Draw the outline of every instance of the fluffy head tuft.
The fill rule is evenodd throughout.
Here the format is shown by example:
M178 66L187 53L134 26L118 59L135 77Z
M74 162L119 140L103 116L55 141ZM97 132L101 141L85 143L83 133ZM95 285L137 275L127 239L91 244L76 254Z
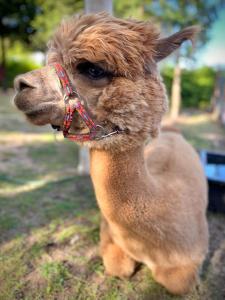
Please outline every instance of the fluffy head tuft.
M63 21L61 25L56 32L54 38L49 44L51 59L52 60L52 55L56 55L55 60L61 58L66 65L81 59L93 62L101 62L106 64L109 69L119 76L125 76L131 78L144 74L145 62L153 59L155 44L159 34L158 30L152 23L130 20L121 20L104 13L100 13L95 15L91 15L75 16L68 20Z

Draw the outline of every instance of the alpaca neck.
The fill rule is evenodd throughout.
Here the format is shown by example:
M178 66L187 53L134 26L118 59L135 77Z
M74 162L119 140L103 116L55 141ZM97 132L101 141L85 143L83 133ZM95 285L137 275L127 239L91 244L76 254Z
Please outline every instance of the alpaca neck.
M150 192L149 189L151 188L150 177L147 171L144 158L144 147L140 145L140 147L119 153L115 153L108 151L92 149L90 152L91 168L91 177L93 182L97 200L102 212L105 216L111 215L115 213L118 214L118 211L121 211L121 207L129 203L138 201L138 197L143 197Z

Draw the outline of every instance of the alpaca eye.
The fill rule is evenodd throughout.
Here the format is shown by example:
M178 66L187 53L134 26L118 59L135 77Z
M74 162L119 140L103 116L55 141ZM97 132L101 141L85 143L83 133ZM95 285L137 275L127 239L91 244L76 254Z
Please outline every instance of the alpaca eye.
M89 62L86 62L78 64L77 69L78 70L80 74L84 75L91 79L96 80L101 79L107 75L106 71L97 65Z

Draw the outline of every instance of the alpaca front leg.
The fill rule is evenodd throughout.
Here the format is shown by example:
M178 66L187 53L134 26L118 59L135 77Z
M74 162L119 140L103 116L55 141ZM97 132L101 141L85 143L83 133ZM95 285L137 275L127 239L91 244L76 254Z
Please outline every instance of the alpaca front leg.
M111 236L109 227L106 220L102 218L100 233L100 248L103 261L106 271L107 274L114 276L121 277L119 278L127 277L131 276L134 272L135 268L135 261L126 254L125 254L121 248L114 243Z

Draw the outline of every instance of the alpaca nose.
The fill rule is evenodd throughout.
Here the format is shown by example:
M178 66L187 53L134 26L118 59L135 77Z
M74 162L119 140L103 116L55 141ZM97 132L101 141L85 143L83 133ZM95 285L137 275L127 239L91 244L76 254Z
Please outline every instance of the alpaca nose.
M21 92L23 90L27 88L34 88L34 87L29 81L26 77L25 79L23 75L20 75L16 77L14 81L14 87L17 92Z

